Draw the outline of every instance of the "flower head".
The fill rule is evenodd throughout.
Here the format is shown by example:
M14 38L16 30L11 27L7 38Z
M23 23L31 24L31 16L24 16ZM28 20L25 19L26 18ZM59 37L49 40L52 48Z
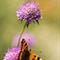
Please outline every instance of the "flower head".
M22 21L23 20L25 20L28 24L32 22L33 21L39 22L38 21L41 17L40 11L38 5L36 3L32 2L31 3L27 3L25 4L16 11L18 19Z
M20 48L22 39L25 39L27 43L29 49L33 47L36 41L35 40L34 36L31 36L33 35L28 32L24 32L22 35L21 39L20 40L19 46ZM16 35L13 37L12 46L12 47L16 47L19 39L20 35Z
M18 60L19 52L20 52L20 48L13 48L9 49L5 56L3 60Z

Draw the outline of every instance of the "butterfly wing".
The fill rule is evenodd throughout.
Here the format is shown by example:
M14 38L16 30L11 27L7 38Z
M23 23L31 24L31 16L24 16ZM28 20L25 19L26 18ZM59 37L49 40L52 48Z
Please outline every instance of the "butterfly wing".
M19 55L19 59L17 60L29 60L30 52L28 50L28 46L25 40L26 39L22 39L21 44L21 50Z

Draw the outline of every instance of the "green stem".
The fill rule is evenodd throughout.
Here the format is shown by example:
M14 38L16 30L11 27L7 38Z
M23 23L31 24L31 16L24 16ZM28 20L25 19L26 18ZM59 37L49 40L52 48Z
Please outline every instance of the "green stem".
M26 23L25 23L22 31L19 38L17 46L21 45L20 44L20 40L24 31L25 31Z

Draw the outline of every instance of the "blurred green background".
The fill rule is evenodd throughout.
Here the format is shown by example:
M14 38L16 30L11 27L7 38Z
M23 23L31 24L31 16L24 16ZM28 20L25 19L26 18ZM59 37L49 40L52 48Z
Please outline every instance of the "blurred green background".
M60 52L60 6L59 8L60 5L59 0L38 0L35 2L39 3L42 15L42 18L40 22L40 25L36 24L34 24L32 23L28 29L30 33L31 32L35 37L37 42L36 41L36 46L34 48L35 53L42 56L43 60L60 60L60 54L59 56ZM14 35L19 34L22 29L22 28L24 24L24 23L21 24L18 20L17 22L16 12L17 8L22 4L24 3L24 0L0 0L0 60L3 60L3 56L4 56L7 50L7 49L11 47L11 42Z

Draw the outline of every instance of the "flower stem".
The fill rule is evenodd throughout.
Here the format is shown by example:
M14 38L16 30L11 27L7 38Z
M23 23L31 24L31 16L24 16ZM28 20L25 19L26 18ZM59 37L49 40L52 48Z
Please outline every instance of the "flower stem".
M20 40L21 38L23 33L24 33L26 25L26 23L25 23L22 31L19 38L17 46L21 45L20 44Z

